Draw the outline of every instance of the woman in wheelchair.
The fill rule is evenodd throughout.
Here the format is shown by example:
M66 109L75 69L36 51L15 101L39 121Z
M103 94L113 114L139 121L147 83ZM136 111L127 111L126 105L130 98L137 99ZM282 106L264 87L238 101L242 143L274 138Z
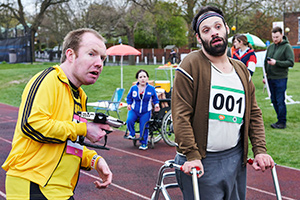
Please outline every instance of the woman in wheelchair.
M152 108L152 102L154 105L154 109L157 113L160 110L159 101L154 87L148 84L149 76L147 71L140 69L136 74L137 83L133 86L130 89L127 96L127 102L128 106L127 107L128 111L127 118L127 127L129 131L128 139L135 139L135 132L134 125L138 117L139 119L140 130L142 130L146 122L150 120ZM139 149L144 150L148 149L148 129L145 129L144 136L140 141L141 145L140 145Z

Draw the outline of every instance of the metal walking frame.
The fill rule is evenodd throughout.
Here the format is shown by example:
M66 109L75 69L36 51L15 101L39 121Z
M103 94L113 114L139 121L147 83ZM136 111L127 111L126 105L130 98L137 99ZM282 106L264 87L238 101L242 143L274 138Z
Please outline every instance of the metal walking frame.
M277 199L278 200L282 200L281 192L280 190L279 183L276 170L276 163L275 166L272 168L271 173L272 171L272 176L273 180L276 193Z
M273 181L276 194L277 200L282 200L281 192L280 188L277 174L276 169L276 164L277 166L276 162L274 166L271 170L272 177ZM252 158L250 158L247 160L248 164L252 165L254 161Z
M165 184L164 181L167 178L171 177L175 177L175 171L167 172L164 171L167 169L172 169L172 168L176 169L181 170L181 165L175 164L174 160L167 160L161 167L159 170L158 177L154 191L151 197L151 200L158 200L159 198L160 193L162 193L163 197L167 200L171 200L171 198L167 190L168 189L173 188L177 188L178 186L178 182ZM197 174L201 171L197 171L196 168L193 168L191 173L192 175L192 179L194 195L194 199L196 200L200 200L200 199ZM278 178L276 170L276 164L277 166L276 162L275 165L271 170L274 186L276 194L277 200L282 200L281 192L280 190ZM253 163L253 159L248 159L248 164L252 165Z
M164 179L170 177L175 177L175 171L167 172L165 172L166 169L170 169L172 168L176 169L181 170L181 165L175 164L174 160L167 160L162 166L159 171L156 186L152 195L151 200L158 200L160 193L162 193L162 194L166 200L171 200L171 199L168 192L167 193L167 189L172 188L176 188L178 187L178 183L177 182L175 183L164 184ZM198 185L198 180L197 175L201 172L194 168L193 168L191 173L192 175L192 179L194 194L194 199L196 200L200 200L199 190Z

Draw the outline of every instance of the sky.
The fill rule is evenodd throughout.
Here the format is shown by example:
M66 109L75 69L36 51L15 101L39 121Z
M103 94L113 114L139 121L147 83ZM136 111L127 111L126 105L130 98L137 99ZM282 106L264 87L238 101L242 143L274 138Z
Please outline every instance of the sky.
M22 0L22 3L24 7L24 11L27 13L32 14L34 14L36 9L35 6L35 2L38 0ZM17 5L17 0L0 0L0 4L3 3L11 2L15 4L13 5Z

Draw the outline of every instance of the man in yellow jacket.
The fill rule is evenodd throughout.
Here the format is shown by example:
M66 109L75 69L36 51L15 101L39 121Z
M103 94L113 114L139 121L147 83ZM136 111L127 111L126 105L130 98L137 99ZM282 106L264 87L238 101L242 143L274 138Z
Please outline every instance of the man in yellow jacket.
M106 57L106 52L105 39L97 32L91 29L79 29L70 32L64 39L63 49L63 53L60 66L51 67L35 75L28 83L23 92L17 123L12 144L12 149L2 168L7 171L6 178L6 195L7 199L57 199L73 199L73 193L77 184L80 169L91 170L92 168L96 169L103 182L95 181L94 183L97 188L106 188L112 181L112 174L106 162L102 157L97 155L96 151L90 150L76 142L79 136L84 136L92 142L97 142L106 134L105 130L113 130L107 125L105 125L88 122L79 116L77 112L86 111L87 96L81 88L81 85L87 85L94 84L97 80L103 68L103 63Z

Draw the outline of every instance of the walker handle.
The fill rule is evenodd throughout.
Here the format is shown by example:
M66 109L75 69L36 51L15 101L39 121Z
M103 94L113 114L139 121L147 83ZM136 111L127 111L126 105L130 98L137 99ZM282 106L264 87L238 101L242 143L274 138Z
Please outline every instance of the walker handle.
M202 170L201 172L200 167L196 166L198 167L193 167L191 172L189 173L192 174L192 179L194 195L194 199L196 200L200 200L199 188L198 183L198 175L202 173ZM183 166L181 165L175 164L174 160L167 160L169 161L165 161L165 167L174 168L178 170L183 171Z
M278 164L275 163L275 165L271 170L273 181L276 194L277 200L282 200L281 192L280 188L277 174L276 169L276 167L274 167ZM250 158L247 161L248 164L252 165L254 163L254 159Z

